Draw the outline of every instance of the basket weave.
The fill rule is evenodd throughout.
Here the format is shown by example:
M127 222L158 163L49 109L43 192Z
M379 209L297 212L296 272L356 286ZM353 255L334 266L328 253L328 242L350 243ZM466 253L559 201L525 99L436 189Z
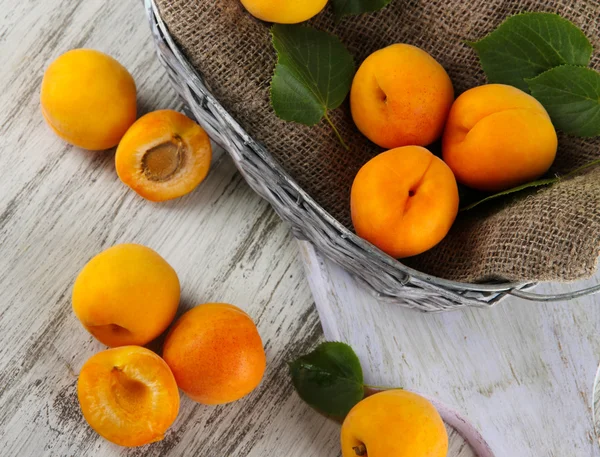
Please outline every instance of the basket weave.
M159 56L169 71L176 89L186 101L192 113L209 132L212 138L228 150L241 172L253 188L270 202L282 217L290 223L297 237L312 241L320 251L368 283L383 298L426 311L437 311L451 309L466 305L485 306L495 303L509 292L528 295L518 290L530 285L530 281L515 283L499 282L488 284L468 284L437 278L404 265L389 257L356 236L347 227L347 196L343 205L339 205L340 197L335 195L328 202L326 189L332 189L322 175L332 173L331 177L349 176L340 181L350 183L357 166L369 159L362 153L360 160L353 156L346 160L333 160L334 164L315 168L315 175L309 182L315 182L310 189L310 195L289 176L295 172L293 164L303 165L292 152L282 159L280 150L276 155L278 162L236 122L210 93L205 82L188 62L172 39L153 2L147 0L148 9L159 52ZM553 271L550 267L533 273L532 279L568 279L592 272L600 245L600 238L597 230L591 240L583 236L584 246L592 251L578 255L577 245L571 253L580 257L568 263L579 266L579 271L568 271L559 265L555 270L561 272L566 277L550 278L542 277L543 271ZM597 186L599 174L590 180L589 176L572 180L570 197L584 189L589 195L582 199L584 208L593 214L592 223L600 227L600 193ZM227 18L235 18L240 8L238 0L221 0L219 8L200 1L195 7L202 9L220 9L219 14L232 15ZM312 150L322 142L313 140L324 138L323 148L327 146L331 133L326 129L318 128L310 132ZM231 62L234 73L244 66L244 62L252 61L252 54L263 48L251 46L242 50L247 56L241 61ZM352 129L345 132L361 147L357 150L372 150L373 146ZM598 143L592 142L585 148L576 150L589 151L570 162L585 161L588 155L594 157L599 154ZM448 237L458 239L462 248L469 239L469 230L465 230L464 221L454 231L459 235ZM510 274L497 273L498 269L490 270L490 262L478 262L485 264L488 270L468 274L484 277L499 276L510 278ZM196 14L193 2L158 0L166 8L181 8L183 3L191 4L188 14ZM250 93L243 106L256 113L263 101L256 99L256 94ZM535 199L536 195L517 200L539 216L540 209L526 202ZM334 113L342 125L349 125L347 110L341 109ZM476 244L470 251L493 261L495 256L485 256L485 246L478 251ZM422 256L414 262L420 269L427 264L427 256ZM224 26L219 21L213 21L205 25L209 30ZM454 267L454 274L445 274L446 277L462 279L459 268ZM516 265L528 264L530 255L517 259ZM293 127L297 138L298 129L305 129L294 124L282 123L285 128ZM537 246L533 244L534 251L547 253L547 246ZM214 66L218 59L217 55L204 57ZM562 190L550 200L561 203ZM463 262L463 272L472 269L471 262ZM547 215L556 219L556 212L551 208L541 208L550 211ZM270 112L264 114L267 125L273 116ZM306 157L311 167L315 165L314 157ZM276 131L279 137L287 133L285 129ZM242 27L235 20L228 27ZM434 252L432 265L436 266L435 258L441 257ZM527 275L516 274L512 276L529 279ZM250 88L254 82L259 88L263 82L251 81ZM268 143L275 140L262 138L262 142ZM319 204L310 196L315 195L319 197ZM488 214L487 220L493 220L494 214ZM451 265L461 265L452 258ZM207 30L196 39L201 41ZM286 164L285 172L278 161ZM256 64L263 65L263 60L258 59ZM257 21L255 26L266 27ZM219 70L228 73L229 67ZM539 222L540 217L532 218L528 218ZM330 20L325 14L322 21ZM256 69L252 69L251 75L256 74ZM387 35L384 29L379 35ZM367 24L365 30L373 28ZM595 1L594 8L600 9ZM337 31L344 38L343 31ZM309 147L300 143L301 148ZM499 214L506 212L495 210ZM521 240L519 247L525 243Z

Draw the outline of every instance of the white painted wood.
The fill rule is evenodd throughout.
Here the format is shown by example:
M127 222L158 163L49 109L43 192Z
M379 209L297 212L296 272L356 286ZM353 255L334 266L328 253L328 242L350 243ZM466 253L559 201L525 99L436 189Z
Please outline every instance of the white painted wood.
M424 314L379 302L350 275L315 252L311 245L301 242L301 252L327 339L347 342L355 348L363 364L367 381L374 385L400 386L426 393L463 412L482 433L497 457L586 457L600 455L592 415L592 388L600 354L600 296L581 298L568 303L542 304L509 299L491 310L473 309L443 314ZM600 281L600 271L594 279L574 285L545 284L536 288L539 293L560 293Z

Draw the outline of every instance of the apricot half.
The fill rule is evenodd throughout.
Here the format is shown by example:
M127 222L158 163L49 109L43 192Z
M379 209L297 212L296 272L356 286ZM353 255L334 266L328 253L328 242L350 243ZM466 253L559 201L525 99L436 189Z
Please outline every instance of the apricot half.
M90 150L104 150L116 146L127 130L136 120L136 85L130 73L115 59L98 51L87 49L76 49L67 52L52 62L45 72L42 82L40 95L42 114L47 122L57 135L73 145Z
M354 121L359 130L374 143L385 148L392 148L410 145L425 146L432 143L441 136L446 119L454 98L454 90L451 80L442 66L426 52L419 48L406 44L396 44L372 53L361 65L354 78L350 94L351 110Z
M448 450L448 437L443 420L433 405L426 399L416 394L403 390L390 390L375 394L361 401L352 409L343 422L341 434L342 457L355 457L359 456L378 457L446 457Z
M158 355L147 349L136 346L126 346L119 348L106 350L93 356L85 363L80 372L78 382L78 397L83 416L92 428L107 440L122 446L134 447L162 440L165 433L177 417L180 400L177 384L168 366Z
M271 0L241 0L244 7L255 17L264 21L282 24L294 24L306 21L315 16L323 10L326 5L328 0L279 0L275 1Z
M467 186L483 191L502 191L535 180L547 172L555 160L558 144L556 131L544 107L532 96L512 86L496 84L490 84L471 89L459 96L451 109L443 139L443 158L453 171L458 181Z
M122 139L116 153L116 170L119 177L124 183L144 198L153 201L163 201L180 197L194 190L204 179L209 171L212 155L212 148L206 132L196 123L181 113L171 110L160 110L146 114L134 123Z
M266 365L266 358L259 333L252 319L242 310L232 305L215 303L198 306L187 312L176 322L166 338L163 351L163 357L171 369L180 388L192 399L203 404L214 405L232 402L244 397L258 386L263 376Z
M134 244L123 244L112 247L97 255L88 262L78 276L74 285L72 299L73 310L85 328L100 341L108 346L145 345L161 334L170 324L174 318L178 307L180 296L180 285L176 272L159 254L147 247Z
M351 192L351 216L357 234L391 256L401 258L417 255L435 246L446 236L458 213L459 199L457 184L450 168L440 159L423 147L415 146L407 146L388 151L378 155L363 166L355 178Z

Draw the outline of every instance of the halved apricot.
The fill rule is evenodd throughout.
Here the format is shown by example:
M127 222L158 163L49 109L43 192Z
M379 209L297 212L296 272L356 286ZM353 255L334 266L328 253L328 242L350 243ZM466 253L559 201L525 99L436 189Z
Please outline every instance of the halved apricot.
M176 419L179 409L180 398L177 384L169 367L160 357L148 349L137 346L127 346L106 350L91 357L82 367L78 381L78 397L83 416L92 428L106 439L118 445L130 447L139 446L162 440L166 431Z
M212 155L212 148L206 132L195 122L181 113L171 110L159 110L147 114L134 123L121 140L116 153L116 170L119 177L123 182L141 196L152 201L164 201L180 197L194 190L204 179L209 171Z

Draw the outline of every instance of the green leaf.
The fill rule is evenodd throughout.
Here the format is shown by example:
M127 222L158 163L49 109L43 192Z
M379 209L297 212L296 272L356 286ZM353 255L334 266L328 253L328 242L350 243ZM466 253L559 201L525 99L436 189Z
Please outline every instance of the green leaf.
M271 32L278 59L271 85L271 102L277 116L286 121L291 121L310 126L316 124L324 117L331 126L342 143L343 141L328 116L328 111L339 107L349 93L355 70L354 58L337 37L310 27L301 25L276 25L272 26Z
M388 5L392 0L332 0L336 19L339 20L344 16L349 15L357 15L363 13L378 11Z
M339 418L344 418L352 408L364 398L364 386L362 369L358 358L350 346L337 342L328 342L320 345L312 352L289 364L293 384L300 397L312 407L325 414Z
M532 79L527 79L532 95L542 103L550 115L555 127L568 134L581 137L592 137L600 135L600 73L589 68L565 65L551 69Z
M549 13L525 13L510 17L488 36L477 42L469 43L478 53L484 70L490 82L512 85L526 91L530 90L525 79L533 78L554 67L567 64L585 66L589 64L593 49L591 43L580 29L569 21L555 14Z
M460 209L460 211L468 211L480 205L496 199L523 191L528 189L551 185L556 183L563 179L572 177L587 169L600 164L600 158L584 165L562 176L557 176L550 178L543 179L521 185L486 197Z

